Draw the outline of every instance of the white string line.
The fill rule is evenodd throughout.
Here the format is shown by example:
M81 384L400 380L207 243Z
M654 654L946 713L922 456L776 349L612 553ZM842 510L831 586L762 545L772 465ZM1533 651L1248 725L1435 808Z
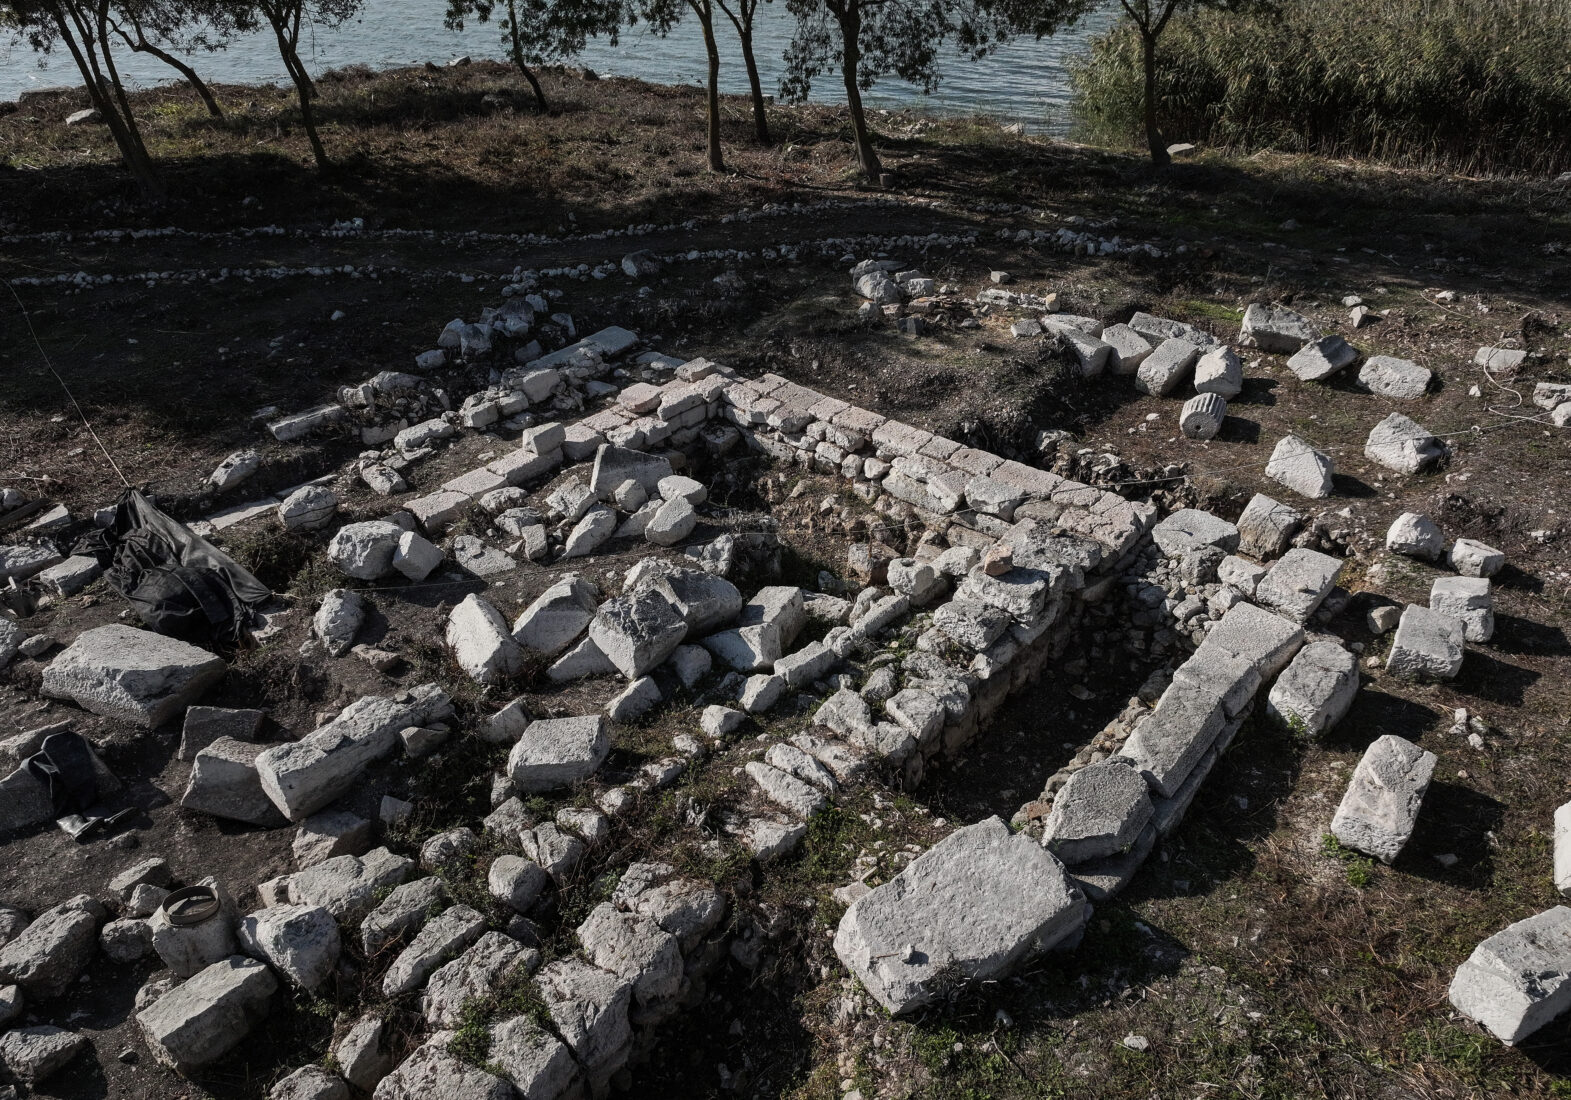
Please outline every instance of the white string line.
M131 488L130 484L98 434L65 381L55 368L43 346L34 327L29 313L12 283L6 279L6 286L17 303L32 339L48 370L62 388L95 442L117 476L126 488Z

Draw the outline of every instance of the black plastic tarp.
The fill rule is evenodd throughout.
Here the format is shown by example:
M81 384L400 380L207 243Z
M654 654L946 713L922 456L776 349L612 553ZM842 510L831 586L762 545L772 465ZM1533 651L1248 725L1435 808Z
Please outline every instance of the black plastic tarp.
M238 646L255 608L273 596L270 590L232 559L184 525L164 514L136 489L127 489L118 501L114 521L108 529L94 534L77 546L74 552L98 555L108 583L130 603L143 624L151 630L199 645Z

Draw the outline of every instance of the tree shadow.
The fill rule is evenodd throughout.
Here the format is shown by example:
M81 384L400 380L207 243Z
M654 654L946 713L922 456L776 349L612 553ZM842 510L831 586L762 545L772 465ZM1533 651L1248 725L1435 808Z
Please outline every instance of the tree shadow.
M1540 672L1501 660L1484 651L1469 646L1459 674L1453 683L1456 690L1489 702L1509 706L1522 706L1529 688L1543 677Z
M1425 796L1412 835L1393 866L1404 873L1474 891L1490 889L1494 881L1494 850L1489 835L1501 827L1505 814L1504 804L1489 796L1455 783L1433 780ZM1458 859L1447 868L1434 857L1454 854Z
M1258 422L1231 415L1226 415L1216 438L1222 442L1255 444L1260 441L1262 428Z
M1380 735L1393 734L1420 744L1424 736L1440 728L1444 716L1414 701L1385 691L1377 681L1364 683L1348 713L1334 728L1323 736L1322 743L1328 750L1363 753Z
M1542 623L1512 615L1497 614L1495 618L1495 631L1489 643L1492 648L1504 653L1520 656L1561 657L1571 656L1571 641L1562 627L1547 623Z

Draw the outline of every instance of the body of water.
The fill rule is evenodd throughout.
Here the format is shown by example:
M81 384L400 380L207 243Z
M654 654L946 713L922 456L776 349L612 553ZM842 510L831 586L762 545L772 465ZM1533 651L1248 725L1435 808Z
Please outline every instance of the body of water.
M946 113L982 113L1041 132L1062 133L1068 126L1069 87L1067 61L1085 50L1088 39L1104 30L1116 17L1116 4L1054 38L1039 41L1023 37L979 62L945 58L939 90L930 96L896 79L882 80L866 98L870 106L919 107ZM307 30L301 52L312 74L357 63L382 68L449 60L460 55L506 60L499 29L493 24L469 24L461 33L444 28L442 0L368 0L359 17L337 29ZM602 75L635 77L659 83L702 83L708 70L697 22L681 25L665 40L634 27L614 46L592 42L579 61ZM213 83L289 83L270 31L237 39L224 51L187 58L204 78ZM81 83L77 71L66 50L39 57L23 43L0 43L0 99L12 99L27 89ZM755 30L755 47L766 93L776 93L782 69L781 58L795 23L781 2L761 6ZM734 29L717 13L717 30L722 52L722 91L745 94L747 82ZM168 82L178 75L155 59L120 49L115 61L127 83L139 87ZM841 102L845 96L837 74L827 74L814 84L814 100Z

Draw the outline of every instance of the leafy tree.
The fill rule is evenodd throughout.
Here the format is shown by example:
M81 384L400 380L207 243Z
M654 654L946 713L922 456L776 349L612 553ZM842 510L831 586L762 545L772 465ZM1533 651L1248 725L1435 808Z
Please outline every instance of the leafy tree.
M1174 13L1179 10L1204 7L1235 10L1270 8L1270 0L1120 0L1120 4L1141 38L1143 65L1143 100L1144 122L1150 155L1154 166L1161 168L1171 164L1171 157L1160 131L1157 114L1157 88L1158 41Z
M580 54L590 38L604 37L615 46L620 26L627 14L623 0L447 0L448 7L444 21L449 29L462 30L467 17L482 23L490 21L500 8L505 12L498 21L508 56L529 84L535 98L537 110L543 113L549 105L533 67L567 60Z
M317 130L312 102L316 94L315 86L299 55L298 49L302 27L316 25L330 28L337 27L355 15L363 4L363 0L251 0L256 11L274 32L281 58L296 88L302 113L302 119L318 169L327 170L331 165Z
M760 4L770 0L715 0L720 9L732 23L739 37L745 66L749 80L757 139L761 145L768 146L772 144L761 81L753 45L755 17Z
M231 37L256 29L255 15L247 9L219 0L117 0L111 19L111 27L130 50L151 55L179 72L203 101L212 117L223 117L222 110L210 89L192 67L181 60L174 51L188 54L198 49L213 51L226 48Z
M838 68L845 87L859 169L875 182L883 169L870 137L861 95L884 76L894 75L932 93L939 83L938 63L944 47L952 45L963 58L980 58L1022 29L1046 36L1094 6L1096 0L961 0L955 4L939 0L785 0L798 24L785 56L787 71L782 83L782 95L797 102L806 99L814 79L833 68Z
M47 52L63 44L75 63L94 107L100 112L127 168L145 197L161 201L165 192L140 133L113 58L111 43L112 25L110 0L0 0L0 24L12 27L37 52Z
M681 20L684 8L698 19L707 57L707 157L710 171L725 172L720 133L719 74L719 51L714 31L717 0L635 0L636 5L629 13L630 21L643 17L659 35L667 35Z

